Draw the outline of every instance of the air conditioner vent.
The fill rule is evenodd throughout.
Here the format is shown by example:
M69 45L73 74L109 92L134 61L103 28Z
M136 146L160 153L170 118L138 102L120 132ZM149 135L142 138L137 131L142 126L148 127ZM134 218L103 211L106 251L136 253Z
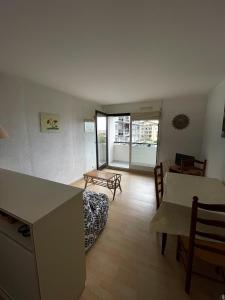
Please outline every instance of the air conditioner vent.
M142 106L144 107L140 107L140 111L151 111L153 107L151 106Z

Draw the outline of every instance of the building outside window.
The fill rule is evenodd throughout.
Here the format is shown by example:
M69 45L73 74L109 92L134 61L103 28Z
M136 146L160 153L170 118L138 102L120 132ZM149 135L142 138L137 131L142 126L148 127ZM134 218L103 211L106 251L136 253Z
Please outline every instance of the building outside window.
M139 121L133 121L132 124L132 143L143 144L157 144L158 130L158 120L143 120ZM118 118L115 122L115 143L128 143L130 140L130 117L128 116L121 116L123 117L118 117Z

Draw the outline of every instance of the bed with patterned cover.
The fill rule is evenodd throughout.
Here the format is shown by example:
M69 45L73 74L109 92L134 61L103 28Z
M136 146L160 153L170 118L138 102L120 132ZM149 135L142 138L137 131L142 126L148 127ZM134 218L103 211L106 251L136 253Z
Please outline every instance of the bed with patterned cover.
M83 192L84 210L84 214L85 236L85 251L86 251L92 247L98 237L100 233L104 228L107 222L109 205L108 196L102 193L98 193L87 190Z

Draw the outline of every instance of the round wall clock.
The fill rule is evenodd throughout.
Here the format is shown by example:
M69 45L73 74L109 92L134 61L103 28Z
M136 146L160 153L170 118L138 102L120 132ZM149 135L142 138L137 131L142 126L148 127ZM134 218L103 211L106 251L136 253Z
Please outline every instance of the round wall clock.
M183 114L178 114L180 115L175 116L173 119L172 123L174 128L179 129L185 129L189 124L189 117Z

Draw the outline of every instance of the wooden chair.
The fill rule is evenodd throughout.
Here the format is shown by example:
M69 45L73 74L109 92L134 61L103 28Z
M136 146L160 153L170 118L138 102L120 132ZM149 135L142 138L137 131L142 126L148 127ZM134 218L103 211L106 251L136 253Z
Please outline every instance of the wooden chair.
M205 176L206 168L207 164L207 160L202 161L198 160L195 159L194 164L195 168L200 170L201 172L201 176Z
M206 160L202 161L201 161L194 159L183 159L185 160L181 160L181 173L190 175L201 176L205 176L205 174L207 162Z
M190 293L193 264L194 257L197 257L213 265L225 267L225 236L219 235L220 234L209 233L209 231L203 231L201 228L201 232L196 226L203 223L209 229L213 227L220 228L225 228L225 221L223 221L199 217L199 211L216 212L225 212L225 205L207 204L199 203L197 197L193 197L192 210L190 230L190 234L189 238L179 236L177 244L177 260L180 261L180 255L184 253L186 257L183 259L186 263L186 270L185 291L188 295ZM195 237L202 237L211 240L201 240Z
M155 166L154 171L155 182L156 200L156 205L157 209L158 209L162 201L163 194L164 190L163 183L163 166L161 161L160 165Z
M187 172L192 169L194 168L194 159L181 159L181 173L183 173Z
M181 165L172 165L169 169L170 172L185 174L199 176L205 176L205 174L207 162L206 160L202 161L201 161L194 159L182 159L181 161Z
M154 171L155 184L156 198L156 205L157 209L158 209L162 201L164 191L163 176L163 168L162 161L159 165L155 166ZM162 243L161 254L164 255L167 239L167 235L166 233L162 233Z

